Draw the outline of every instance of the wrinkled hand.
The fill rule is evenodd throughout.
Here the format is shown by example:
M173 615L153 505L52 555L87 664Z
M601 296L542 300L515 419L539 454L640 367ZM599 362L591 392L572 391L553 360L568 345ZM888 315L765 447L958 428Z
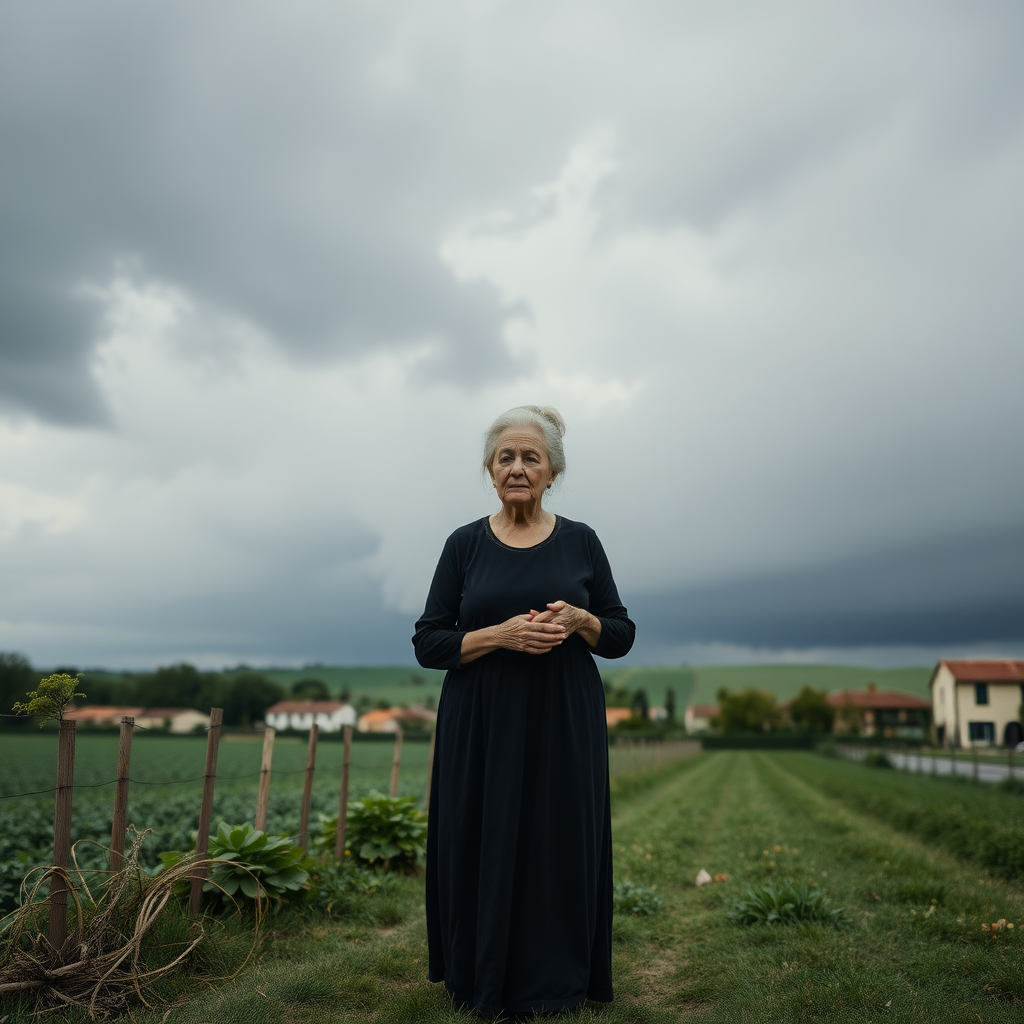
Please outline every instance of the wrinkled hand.
M542 611L531 610L529 618L535 623L551 623L562 627L567 636L575 632L588 623L591 618L590 613L583 609L566 603L565 601L560 600L546 605L546 610Z
M544 654L561 644L567 634L563 624L539 619L532 614L515 616L505 621L499 628L500 646L506 649L534 654Z

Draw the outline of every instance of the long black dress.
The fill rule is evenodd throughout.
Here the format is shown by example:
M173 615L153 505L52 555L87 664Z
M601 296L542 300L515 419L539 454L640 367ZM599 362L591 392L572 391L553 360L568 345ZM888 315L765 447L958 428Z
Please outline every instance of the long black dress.
M612 866L605 707L602 683L592 655L621 658L632 646L635 629L619 599L605 553L591 527L559 517L548 539L531 548L513 548L496 539L486 518L458 529L446 541L413 642L421 666L448 669L439 703L428 834L426 897L430 981L443 981L457 1005L488 1011L556 1010L589 999L611 1001ZM558 600L587 609L601 620L600 640L594 652L576 633L549 653L538 655L499 650L459 667L463 633L495 624Z

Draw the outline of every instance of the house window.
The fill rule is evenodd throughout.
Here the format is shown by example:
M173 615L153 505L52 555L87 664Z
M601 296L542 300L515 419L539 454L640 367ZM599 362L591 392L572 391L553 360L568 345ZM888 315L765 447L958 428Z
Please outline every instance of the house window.
M976 705L988 705L989 701L988 687L988 683L975 683L975 701Z
M995 727L993 722L968 722L970 742L994 742L995 736Z

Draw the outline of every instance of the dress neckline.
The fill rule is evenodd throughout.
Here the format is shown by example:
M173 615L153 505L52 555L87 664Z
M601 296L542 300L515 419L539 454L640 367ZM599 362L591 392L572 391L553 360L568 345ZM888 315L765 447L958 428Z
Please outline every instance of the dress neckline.
M555 523L550 534L543 540L534 545L519 547L509 545L499 539L495 534L489 521L489 515L483 518L485 534L494 544L505 550L513 552L526 552L535 551L550 543L559 532L562 522L562 517L556 514Z

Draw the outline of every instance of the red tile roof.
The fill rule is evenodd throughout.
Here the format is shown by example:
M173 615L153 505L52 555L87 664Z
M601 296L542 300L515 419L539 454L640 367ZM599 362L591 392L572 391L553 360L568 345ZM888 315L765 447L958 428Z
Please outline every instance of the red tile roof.
M954 660L942 659L938 666L945 665L957 681L980 682L1014 681L1024 682L1024 661L1014 660Z
M719 715L720 707L713 705L691 705L686 709L692 712L693 717L711 718Z
M828 694L827 703L834 707L852 706L876 710L889 709L926 709L932 706L930 701L899 692L871 690L867 691L841 690Z
M84 722L111 721L115 719L119 720L123 716L140 717L144 710L140 707L85 706L80 708L71 707L67 709L64 716L66 719L78 722Z

